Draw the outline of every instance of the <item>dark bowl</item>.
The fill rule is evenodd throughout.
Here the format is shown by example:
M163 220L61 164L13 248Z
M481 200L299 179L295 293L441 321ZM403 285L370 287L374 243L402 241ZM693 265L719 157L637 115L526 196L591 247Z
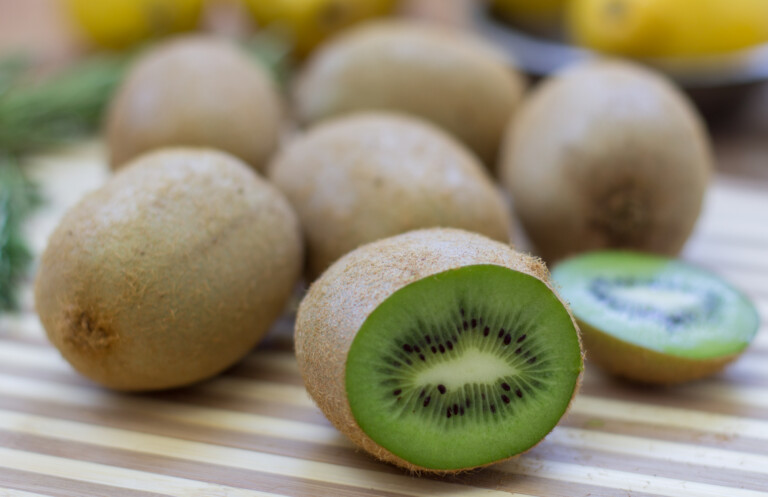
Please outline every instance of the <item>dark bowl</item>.
M742 106L768 78L768 45L762 45L756 48L718 56L644 59L633 59L665 74L687 92L706 118L711 122L726 117ZM574 46L560 40L530 33L511 25L492 16L481 2L473 2L477 5L472 9L472 25L476 32L496 46L519 68L535 78L546 77L572 64L600 57L601 55L590 50Z

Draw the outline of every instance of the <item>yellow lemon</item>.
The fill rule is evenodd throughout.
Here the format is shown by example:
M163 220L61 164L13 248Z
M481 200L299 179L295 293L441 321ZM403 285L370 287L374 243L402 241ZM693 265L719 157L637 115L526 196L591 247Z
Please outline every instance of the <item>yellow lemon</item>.
M67 0L66 3L72 17L83 32L91 41L100 46L112 49L122 49L144 40L195 28L199 20L202 8L203 0Z
M341 30L363 20L383 16L392 12L397 0L245 0L258 26L273 27L283 31L289 36L298 54L305 55L324 40Z
M568 17L570 33L576 43L599 51L629 56L644 57L687 56L719 54L747 48L768 41L768 1L763 0L573 0Z

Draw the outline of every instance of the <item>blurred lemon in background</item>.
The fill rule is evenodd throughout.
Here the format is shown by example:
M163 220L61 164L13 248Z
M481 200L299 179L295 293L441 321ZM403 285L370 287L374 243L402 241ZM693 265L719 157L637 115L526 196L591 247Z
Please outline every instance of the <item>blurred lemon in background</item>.
M397 0L245 0L257 24L263 27L272 27L285 32L299 55L305 55L324 40L343 29L363 20L388 15L394 10Z
M643 57L687 56L719 54L747 48L768 41L768 0L572 0L568 18L570 32L575 43L600 51L628 56Z
M126 48L138 42L172 33L194 29L198 24L204 0L66 0L66 5L76 23L87 37L95 44L105 48L116 49Z

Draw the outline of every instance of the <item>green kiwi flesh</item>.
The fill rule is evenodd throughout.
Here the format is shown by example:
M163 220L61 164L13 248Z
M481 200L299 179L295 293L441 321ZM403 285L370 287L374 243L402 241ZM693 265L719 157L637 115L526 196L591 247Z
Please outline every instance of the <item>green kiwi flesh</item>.
M563 261L553 270L552 277L561 287L562 296L569 302L583 332L589 358L622 376L647 382L672 383L702 377L712 373L737 356L747 347L757 332L759 320L755 307L746 297L714 274L674 259L642 253L618 251L603 251L585 254Z
M576 389L582 366L579 337L569 313L555 294L540 279L502 266L480 264L451 269L413 282L393 293L369 315L355 337L348 354L345 379L348 401L355 419L362 430L378 444L404 460L421 468L448 471L482 466L523 452L535 445L555 426L567 409Z

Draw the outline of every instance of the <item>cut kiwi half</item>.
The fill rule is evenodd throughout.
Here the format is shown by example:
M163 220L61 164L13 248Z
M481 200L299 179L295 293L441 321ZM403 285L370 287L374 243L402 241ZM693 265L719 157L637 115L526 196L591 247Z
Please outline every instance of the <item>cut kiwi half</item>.
M553 269L553 279L560 285L562 296L569 302L580 325L589 360L620 376L647 383L677 383L704 377L716 372L743 352L758 331L759 319L754 305L741 293L717 276L705 270L677 260L643 253L619 251L602 251L581 255L562 262Z
M583 366L580 340L574 319L550 286L548 271L540 261L487 238L457 230L436 229L412 232L363 246L335 263L312 287L300 307L296 327L296 352L308 390L328 418L355 442L379 458L416 471L454 472L487 465L517 455L533 447L551 431L566 411L576 391Z

